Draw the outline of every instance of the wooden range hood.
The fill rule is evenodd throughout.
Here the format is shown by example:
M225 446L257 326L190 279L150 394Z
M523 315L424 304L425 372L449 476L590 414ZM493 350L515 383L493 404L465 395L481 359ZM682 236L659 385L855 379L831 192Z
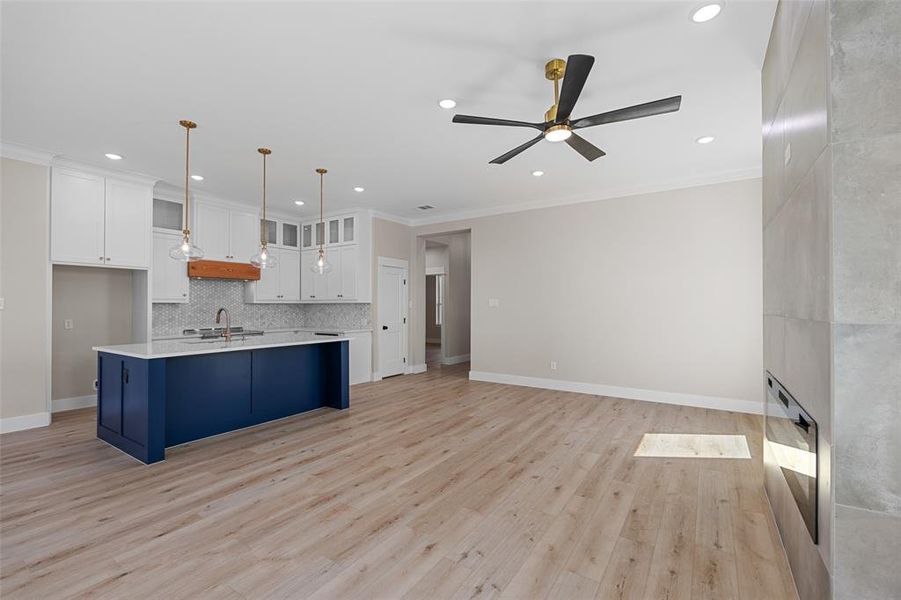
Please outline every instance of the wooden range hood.
M187 263L188 267L188 277L198 279L209 279L255 281L260 280L260 269L249 263L238 263L225 261L205 260L195 260Z

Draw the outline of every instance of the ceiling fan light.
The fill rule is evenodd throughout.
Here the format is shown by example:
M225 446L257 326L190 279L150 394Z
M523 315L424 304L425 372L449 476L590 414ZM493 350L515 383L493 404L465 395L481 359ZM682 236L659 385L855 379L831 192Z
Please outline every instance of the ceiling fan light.
M546 140L550 142L561 142L566 140L572 135L572 131L567 125L555 125L546 130L544 134Z

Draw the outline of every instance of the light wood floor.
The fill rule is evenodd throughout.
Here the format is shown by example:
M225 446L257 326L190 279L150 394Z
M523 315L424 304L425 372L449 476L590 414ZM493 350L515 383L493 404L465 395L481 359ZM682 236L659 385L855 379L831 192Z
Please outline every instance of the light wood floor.
M350 411L323 410L170 450L167 461L147 468L94 438L92 409L56 416L50 428L3 435L0 439L0 495L0 591L4 599L19 598L428 598L649 598L781 599L796 596L762 490L760 419L747 415L467 381L465 364L354 387ZM636 458L632 456L644 432L745 433L748 437L754 460Z

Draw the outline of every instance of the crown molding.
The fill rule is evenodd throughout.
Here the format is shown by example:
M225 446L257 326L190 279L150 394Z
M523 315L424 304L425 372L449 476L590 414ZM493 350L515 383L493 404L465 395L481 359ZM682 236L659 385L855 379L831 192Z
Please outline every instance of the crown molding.
M762 171L760 166L756 166L697 177L684 178L659 184L617 188L600 193L584 194L563 198L538 201L512 205L506 205L452 212L418 219L407 219L408 224L413 227L451 222L554 207L571 205L610 199L668 191L760 178ZM393 217L399 222L398 217Z
M413 226L416 224L413 219L402 217L376 209L367 209L371 217L389 221L408 226Z
M51 168L62 168L75 170L90 173L95 175L133 182L138 184L154 186L161 179L141 173L111 169L71 159L61 156L55 156L51 163Z
M5 158L46 166L50 166L55 154L50 152L11 142L0 141L0 155Z

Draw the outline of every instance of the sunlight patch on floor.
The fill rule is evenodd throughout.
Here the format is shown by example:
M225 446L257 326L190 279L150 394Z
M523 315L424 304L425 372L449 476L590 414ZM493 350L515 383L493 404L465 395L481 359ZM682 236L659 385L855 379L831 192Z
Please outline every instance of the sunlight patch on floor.
M751 456L745 435L709 434L685 434L645 433L634 455L638 457L684 458L719 458L750 459Z

